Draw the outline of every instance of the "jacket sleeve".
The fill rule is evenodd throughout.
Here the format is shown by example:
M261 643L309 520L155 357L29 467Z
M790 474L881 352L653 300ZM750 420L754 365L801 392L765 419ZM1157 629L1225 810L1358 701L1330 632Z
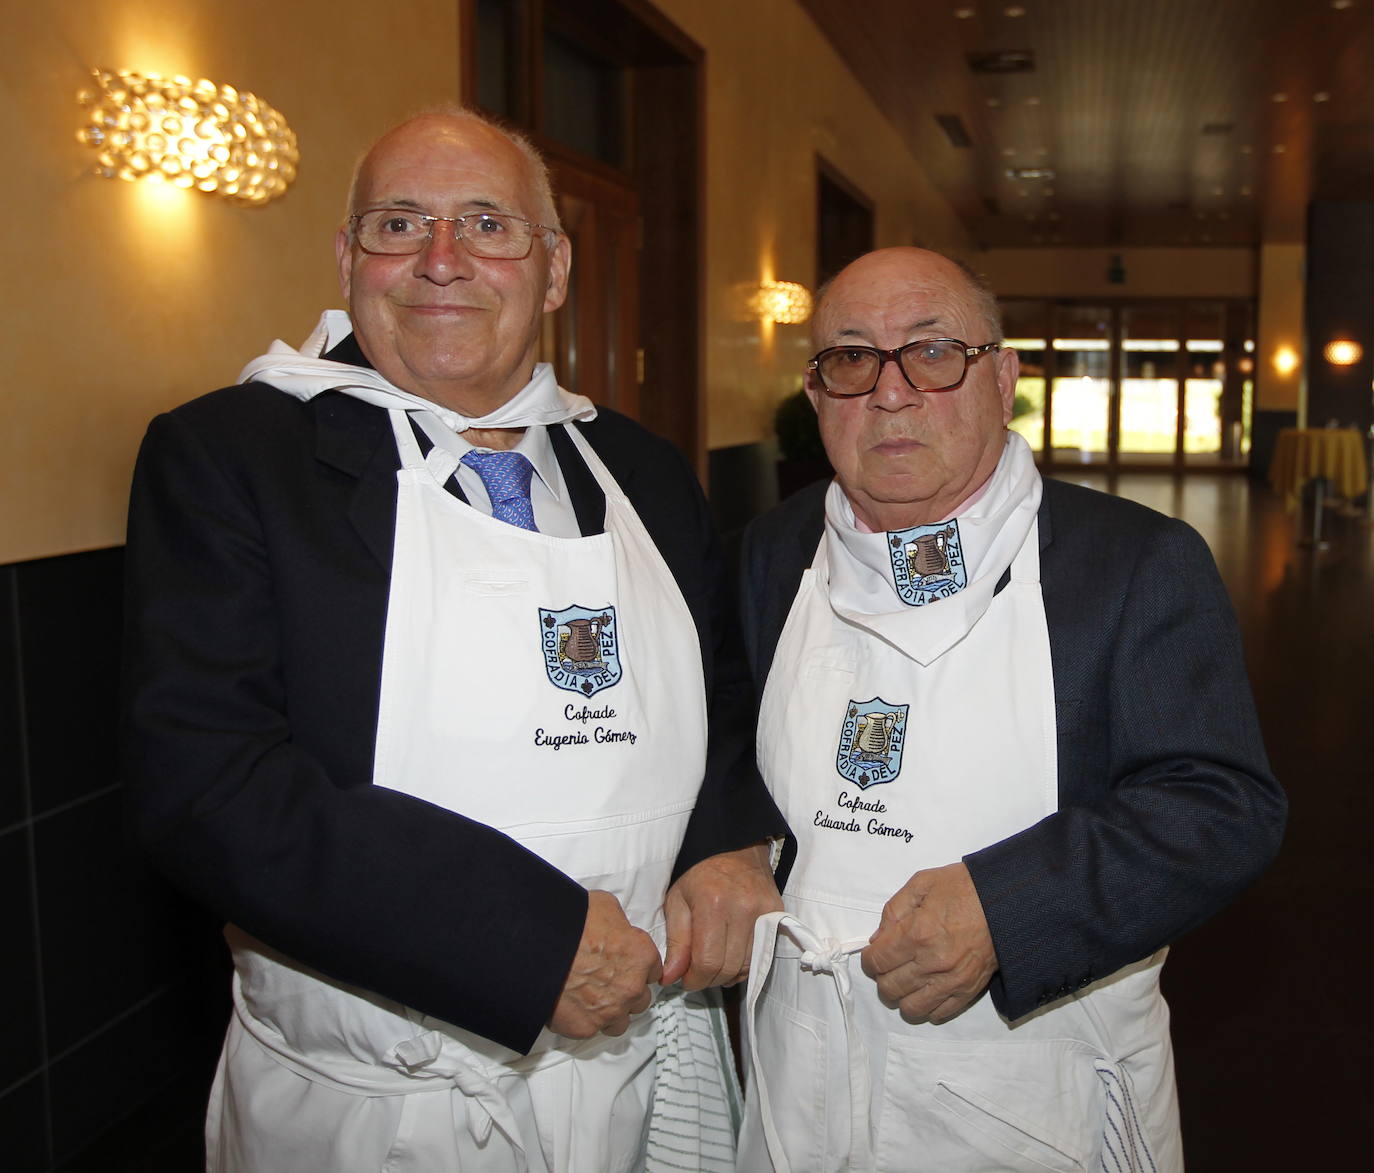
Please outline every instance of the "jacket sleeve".
M351 533L342 518L316 521L326 497L302 499L301 484L320 475L304 443L285 460L282 446L264 427L259 450L234 451L207 427L176 413L155 419L137 459L127 545L124 761L135 829L152 858L176 883L222 918L327 976L359 986L524 1052L551 1014L581 936L588 899L582 887L498 831L406 795L370 784L370 760L347 779L329 755L334 737L304 734L297 708L312 656L348 630L382 620L367 613L326 621L341 602L321 597L317 609L288 607L283 561L314 573L325 563L342 599L357 584L334 569L366 563L366 551L336 557ZM368 745L376 714L345 703L356 683L339 675L337 727L362 720ZM386 572L374 563L377 605L384 615ZM328 709L329 694L312 702Z
M1153 953L1225 906L1267 866L1279 847L1287 806L1265 756L1232 610L1208 549L1196 533L1178 521L1159 517L1132 541L1133 557L1112 559L1123 547L1111 536L1062 541L1059 530L1041 576L1055 666L1061 809L1027 830L966 857L994 939L1000 967L990 986L994 1005L1012 1020Z

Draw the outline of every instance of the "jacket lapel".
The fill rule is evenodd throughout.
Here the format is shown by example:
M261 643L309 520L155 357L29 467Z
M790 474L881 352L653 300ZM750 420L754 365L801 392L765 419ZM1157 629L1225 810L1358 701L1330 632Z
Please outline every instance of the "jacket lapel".
M325 392L311 401L317 425L316 459L355 480L348 507L349 520L369 550L384 568L390 568L394 538L396 499L396 472L400 464L386 411L342 393Z

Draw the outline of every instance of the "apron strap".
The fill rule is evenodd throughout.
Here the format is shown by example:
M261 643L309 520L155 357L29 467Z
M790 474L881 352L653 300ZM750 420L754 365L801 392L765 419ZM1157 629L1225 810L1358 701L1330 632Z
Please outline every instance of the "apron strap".
M847 1169L860 1171L875 1169L870 1111L871 1089L867 1052L855 1022L848 958L868 946L868 938L835 939L819 937L795 917L785 912L773 912L756 920L743 1023L744 1036L750 1055L751 1071L758 1096L761 1120L768 1152L777 1173L791 1173L773 1117L757 1039L756 1007L774 962L778 935L784 929L802 951L799 962L803 970L832 977L843 1014L849 1090L851 1131Z

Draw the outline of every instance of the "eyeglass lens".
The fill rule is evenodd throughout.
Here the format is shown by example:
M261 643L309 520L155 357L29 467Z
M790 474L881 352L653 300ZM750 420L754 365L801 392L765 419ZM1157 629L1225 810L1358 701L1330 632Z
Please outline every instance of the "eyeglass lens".
M532 238L532 226L522 218L499 214L483 213L454 218L430 217L408 209L384 208L369 210L356 219L356 236L361 247L368 252L396 255L414 254L424 248L434 228L441 223L450 223L468 252L475 256L490 259L519 259L529 254Z
M904 374L910 383L918 389L941 390L958 384L964 376L967 364L966 346L961 341L939 339L914 343L900 349L898 357ZM875 349L864 347L830 349L819 359L818 370L827 388L841 394L863 394L875 389L883 359Z

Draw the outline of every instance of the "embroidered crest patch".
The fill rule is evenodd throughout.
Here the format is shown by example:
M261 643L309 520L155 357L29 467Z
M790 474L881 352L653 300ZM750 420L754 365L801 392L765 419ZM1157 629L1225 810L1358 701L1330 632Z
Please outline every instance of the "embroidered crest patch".
M549 680L557 687L586 696L590 696L617 683L623 674L619 655L615 607L591 608L574 605L559 611L539 608L541 647Z
M888 534L889 552L896 590L903 602L910 606L921 606L956 593L967 585L966 571L957 520L936 525L920 526Z
M871 785L894 781L901 769L909 705L894 705L876 697L867 702L849 700L842 725L835 767L841 776L863 789Z

